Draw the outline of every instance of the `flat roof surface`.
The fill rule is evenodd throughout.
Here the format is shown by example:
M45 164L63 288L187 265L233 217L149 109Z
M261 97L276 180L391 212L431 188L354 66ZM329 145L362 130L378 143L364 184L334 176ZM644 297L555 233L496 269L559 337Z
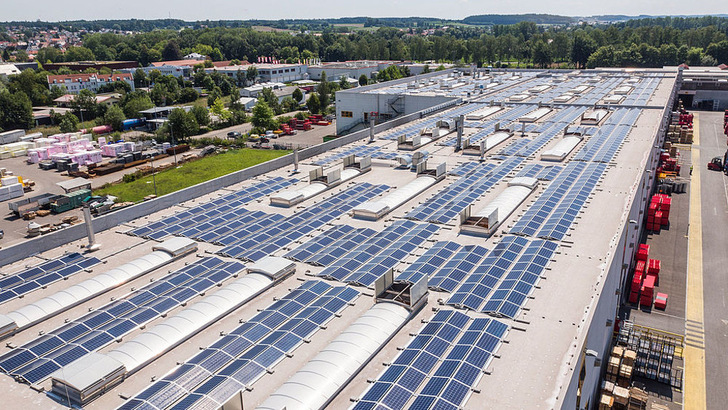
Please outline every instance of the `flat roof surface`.
M467 103L378 134L375 142L367 144L365 139L302 161L295 177L288 166L96 234L102 249L93 255L105 261L90 273L83 272L0 306L0 312L5 313L147 253L157 241L127 234L130 230L177 215L196 206L256 184L272 184L271 178L299 178L285 190L302 188L309 184L305 174L323 163L326 169L342 168L342 158L348 153L368 153L372 158L372 170L290 208L271 207L266 195L241 205L247 211L281 216L279 227L341 193L366 184L388 186L384 191L370 199L374 201L413 180L412 170L397 168L397 134L410 134L435 123L439 119L485 108L492 102L505 102L504 109L479 121L466 121L464 136L474 142L491 134L496 122L516 133L492 149L481 164L473 157L454 151L454 132L421 148L429 152L428 164L447 164L448 177L413 197L379 221L354 220L347 211L300 236L268 253L278 257L314 240L337 224L381 232L397 222L412 217L416 210L439 198L438 194L458 186L469 187L461 179L480 169L505 170L468 203L477 211L499 195L513 178L538 166L574 167L603 165L604 171L563 238L551 241L558 245L539 281L514 317L492 317L486 313L437 303L449 300L451 292L430 290L427 305L409 320L361 372L357 374L327 407L335 409L351 407L350 397L361 397L369 385L366 380L377 379L390 361L408 344L436 308L455 309L471 318L492 318L510 327L506 339L474 388L479 390L461 404L463 408L475 408L485 400L491 408L557 408L568 386L590 319L602 290L603 281L634 194L641 181L645 163L675 81L675 73L666 71L562 72L543 77L534 72L489 73L490 78L450 77L435 78L427 92L438 93L441 80L464 84L448 94L461 96L467 90L480 90L478 82L500 80L488 93L473 93ZM229 332L304 282L315 278L340 287L342 283L316 276L326 268L296 261L296 273L158 358L88 405L87 409L111 409L126 402L119 395L132 396L168 372L220 338L220 332ZM374 303L372 289L354 285L363 294L350 306L281 362L243 393L246 408L256 407ZM509 233L547 191L557 176L541 181L538 187L504 222L490 239L459 234L457 214L439 214L444 207L432 209L441 216L436 233L421 242L394 266L396 272L403 271L438 241L452 241L462 245L479 245L490 250L513 235ZM17 347L36 338L40 330L47 331L108 302L148 283L152 279L221 250L222 246L198 240L197 256L191 254L8 338ZM559 143L565 125L580 126L580 115L630 78L639 79L621 104L610 108L610 114L601 125L592 129L562 163L542 162L539 154ZM6 376L0 378L0 388L5 392L7 408L27 408L29 404L50 409L64 407ZM68 250L78 250L83 239L2 268L3 272L10 273L58 256ZM552 99L592 78L592 88L568 104L551 104ZM620 138L599 140L610 117L631 124ZM525 103L508 103L508 97L542 84L551 87ZM554 106L551 112L522 128L518 118L536 109L540 103ZM364 90L370 93L408 92L405 84ZM616 142L612 155L599 148ZM137 328L123 340L129 340L143 330ZM99 349L102 353L113 348L117 342ZM214 255L227 262L235 259ZM525 237L537 241L536 233ZM147 327L163 320L157 317ZM428 218L414 222L425 225ZM41 384L49 389L49 380ZM178 306L169 315L182 309Z

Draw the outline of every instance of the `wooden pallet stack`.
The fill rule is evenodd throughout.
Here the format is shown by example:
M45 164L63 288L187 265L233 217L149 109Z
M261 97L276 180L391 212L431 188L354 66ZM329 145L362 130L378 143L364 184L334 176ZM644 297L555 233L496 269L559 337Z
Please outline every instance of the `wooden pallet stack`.
M628 410L644 410L647 408L648 398L649 398L646 392L641 389L636 387L632 387L629 391L629 395Z

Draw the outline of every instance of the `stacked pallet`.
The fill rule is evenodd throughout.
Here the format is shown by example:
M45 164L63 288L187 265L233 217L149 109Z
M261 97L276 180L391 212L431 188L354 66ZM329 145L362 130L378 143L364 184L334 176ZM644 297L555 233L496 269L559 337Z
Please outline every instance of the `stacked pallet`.
M649 397L645 391L636 387L632 387L629 391L628 410L645 410L647 407L648 399Z

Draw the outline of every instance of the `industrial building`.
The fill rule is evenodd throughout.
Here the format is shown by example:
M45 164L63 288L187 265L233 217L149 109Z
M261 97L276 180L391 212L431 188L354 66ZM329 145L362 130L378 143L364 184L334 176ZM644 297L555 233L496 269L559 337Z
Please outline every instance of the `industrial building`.
M681 80L679 70L609 70L563 71L448 70L336 93L337 123L343 129L366 128L290 155L90 220L0 251L2 278L0 306L0 335L8 345L0 355L0 386L9 402L83 405L87 409L200 408L224 409L595 408L598 401L599 380L608 360L615 319L641 233L643 215L655 183L654 171Z

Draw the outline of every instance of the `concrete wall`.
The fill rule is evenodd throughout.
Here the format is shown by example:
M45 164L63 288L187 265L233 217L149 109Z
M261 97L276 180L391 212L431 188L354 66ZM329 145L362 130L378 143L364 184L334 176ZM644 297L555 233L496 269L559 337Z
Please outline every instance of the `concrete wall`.
M98 232L117 227L121 224L170 207L189 200L266 173L273 170L293 164L293 155L289 154L243 170L239 171L148 201L101 216L93 220L94 230ZM79 224L8 247L0 250L0 267L82 238L86 236L86 229L84 224ZM299 152L299 159L304 160L361 139L367 138L370 130L366 129L321 144L304 149ZM397 118L375 126L375 132L381 132L422 117L419 112Z

